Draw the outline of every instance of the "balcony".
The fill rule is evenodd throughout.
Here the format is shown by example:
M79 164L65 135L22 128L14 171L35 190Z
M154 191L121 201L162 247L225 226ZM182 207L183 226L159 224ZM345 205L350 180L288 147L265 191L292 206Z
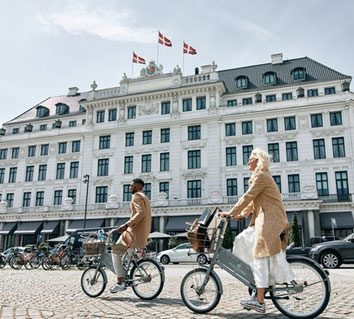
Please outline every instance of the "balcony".
M325 203L342 202L352 202L352 194L330 194L328 195L322 196L318 196L318 199L322 200Z

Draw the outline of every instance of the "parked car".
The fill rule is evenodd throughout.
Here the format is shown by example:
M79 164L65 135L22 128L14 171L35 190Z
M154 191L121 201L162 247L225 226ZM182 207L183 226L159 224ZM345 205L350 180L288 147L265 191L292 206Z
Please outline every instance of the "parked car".
M5 257L6 258L6 262L9 263L10 258L16 253L23 253L26 248L27 247L13 247L9 248L2 253Z
M294 247L296 246L291 245L287 248L286 253L288 255L299 255L307 257L309 257L309 254L312 247L313 246L319 243L323 242L327 242L335 240L339 240L339 238L337 237L329 236L323 237L311 237L308 241L307 246L303 247L304 246L298 247Z
M205 264L210 261L213 256L213 254L206 251L201 253L197 253L192 249L192 245L188 243L184 243L179 245L172 249L167 250L157 253L157 259L163 264L167 264L171 262L175 264L182 262L197 262L201 264Z
M322 264L325 268L336 268L343 264L354 263L354 233L341 240L331 241L318 244L312 247L309 254L310 258L311 258Z

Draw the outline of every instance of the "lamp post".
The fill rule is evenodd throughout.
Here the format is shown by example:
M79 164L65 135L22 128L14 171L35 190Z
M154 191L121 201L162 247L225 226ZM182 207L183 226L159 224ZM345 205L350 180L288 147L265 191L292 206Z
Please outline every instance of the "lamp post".
M87 210L88 196L89 182L90 176L87 174L83 176L84 180L83 178L83 183L86 184L86 197L85 202L84 219L84 227L82 228L86 229L86 222Z

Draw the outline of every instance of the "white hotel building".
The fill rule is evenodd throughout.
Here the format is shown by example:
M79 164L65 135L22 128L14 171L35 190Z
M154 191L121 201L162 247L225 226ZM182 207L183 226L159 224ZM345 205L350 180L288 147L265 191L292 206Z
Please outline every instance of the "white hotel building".
M142 71L139 78L128 78L124 75L118 87L99 90L94 82L91 91L81 92L76 88L69 88L69 94L46 99L14 119L3 124L0 135L0 250L12 246L35 242L40 233L45 239L67 234L83 226L87 184L83 184L83 175L89 175L87 227L120 225L129 215L129 183L134 178L142 178L146 184L145 191L151 199L153 220L152 231L180 233L185 231L185 223L201 213L205 207L218 206L227 211L245 191L250 175L246 163L252 149L258 147L269 151L273 156L271 171L281 191L289 219L296 211L304 243L310 237L333 233L331 220L335 219L334 231L340 238L354 231L353 210L354 94L349 90L351 77L340 73L307 57L283 60L282 54L272 55L270 63L217 71L214 63L197 69L194 75L184 76L179 67L166 74L152 62ZM240 231L240 224L232 223L235 232Z

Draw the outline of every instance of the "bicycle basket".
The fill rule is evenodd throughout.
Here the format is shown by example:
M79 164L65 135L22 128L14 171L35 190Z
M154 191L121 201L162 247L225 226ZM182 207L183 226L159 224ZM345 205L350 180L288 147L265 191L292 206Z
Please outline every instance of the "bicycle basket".
M192 246L193 250L197 252L204 252L205 248L209 248L211 243L210 242L207 235L207 227L202 226L199 222L197 218L193 223L190 228L187 232L187 237L189 241L189 242Z
M98 234L96 233L91 233L87 238L83 244L84 252L84 256L93 256L98 255L104 250L105 246L105 241L99 240L97 238Z

